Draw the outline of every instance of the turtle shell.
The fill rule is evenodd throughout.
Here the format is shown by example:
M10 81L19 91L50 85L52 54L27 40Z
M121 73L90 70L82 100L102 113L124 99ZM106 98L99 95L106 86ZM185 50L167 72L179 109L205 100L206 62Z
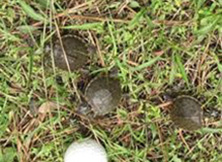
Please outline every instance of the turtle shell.
M173 106L171 112L170 110L170 115L173 122L178 126L186 130L196 130L202 127L202 122L203 114L201 109L201 105L195 98L188 96L178 96L173 102Z
M115 107L119 104L121 97L121 88L120 81L117 79L109 77L98 77L90 81L90 82L86 88L85 92L85 96L87 100L95 114L96 115L101 116L106 114L110 112L115 109Z
M65 53L64 51L63 53L63 49L61 44L59 40L56 41L54 45L53 51L55 66L56 66L61 69L65 70L69 70L68 69L67 63L69 63L70 69L71 71L76 70L84 66L88 60L90 54L89 53L88 49L87 44L78 37L73 35L66 35L61 38ZM65 56L65 54L67 58L67 62Z

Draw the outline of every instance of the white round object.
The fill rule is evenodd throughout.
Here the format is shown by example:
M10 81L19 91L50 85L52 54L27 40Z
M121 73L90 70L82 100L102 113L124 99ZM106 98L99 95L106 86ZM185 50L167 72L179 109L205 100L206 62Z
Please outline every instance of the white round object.
M108 162L107 155L105 150L103 146L94 140L88 139L87 140L74 142L70 145L65 153L64 158L64 162Z

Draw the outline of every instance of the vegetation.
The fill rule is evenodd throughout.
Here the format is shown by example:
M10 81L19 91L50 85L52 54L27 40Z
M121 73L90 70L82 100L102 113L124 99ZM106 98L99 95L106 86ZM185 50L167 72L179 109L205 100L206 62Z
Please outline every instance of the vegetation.
M216 0L129 0L125 1L101 0L76 0L72 1L52 0L0 0L0 141L0 161L12 162L17 161L24 162L28 161L45 162L62 162L65 150L72 141L87 137L91 137L100 140L107 150L110 161L119 162L137 162L166 161L177 162L188 161L209 162L222 161L222 148L221 123L218 119L210 118L205 118L203 129L193 132L178 129L169 119L169 115L163 96L168 89L176 89L182 93L190 94L201 100L204 109L222 109L222 0ZM80 92L91 78L102 73L106 73L114 67L118 67L122 86L123 96L121 103L116 110L107 116L92 120L78 114L76 110L79 101L76 95L75 84ZM59 38L65 33L76 33L82 36L89 42L97 47L97 54L86 67L89 72L87 76L80 71L72 72L65 72L57 68L52 64L45 66L44 55L50 51L54 38Z

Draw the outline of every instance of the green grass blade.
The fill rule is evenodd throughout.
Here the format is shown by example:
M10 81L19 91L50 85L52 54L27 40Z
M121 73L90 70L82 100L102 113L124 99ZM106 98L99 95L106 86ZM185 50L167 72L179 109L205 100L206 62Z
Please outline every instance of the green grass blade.
M139 13L138 12L134 18L133 18L129 24L129 28L131 29L135 27L139 22L145 13L146 11L146 9L142 9Z
M33 52L31 52L29 58L29 67L28 78L28 82L27 86L29 87L31 82L31 80L33 69Z
M31 32L35 32L34 31L38 30L38 28L30 25L21 25L23 26L18 26L17 29L21 32L27 34Z
M15 161L16 158L17 160L17 153L15 148L11 147L7 147L1 148L0 146L0 162L6 162L4 161L11 162Z
M99 31L103 31L103 23L87 23L85 24L79 25L75 25L65 26L61 28L63 29L72 29L87 30L92 30Z
M172 57L171 69L169 81L169 84L173 84L176 72L175 63L175 61L176 63L175 58L173 54Z
M222 133L222 129L220 128L211 128L204 127L203 129L202 127L199 131L203 133Z
M13 41L20 41L20 39L16 36L7 31L8 30L2 30L0 27L0 32L3 38Z
M161 59L160 57L156 57L152 59L147 62L144 63L132 69L134 71L136 71L141 70L150 66L157 62L157 61Z
M216 16L212 17L212 21L213 22L209 23L201 28L195 32L195 34L200 35L205 35L210 33L208 32L212 32L215 28L218 23L218 22L221 18L220 14L219 16Z
M222 71L222 65L219 60L219 59L215 54L214 56L215 62L217 63L218 69L221 73Z
M50 0L37 0L37 3L41 5L42 7L47 8L48 8L50 4Z
M34 9L22 0L18 0L18 2L24 11L27 15L35 20L41 21L45 21L46 20L42 15L35 12Z
M177 63L180 72L182 76L182 77L186 83L187 85L188 87L189 85L189 81L187 75L185 71L185 69L182 63L180 56L177 54L175 56L176 65Z

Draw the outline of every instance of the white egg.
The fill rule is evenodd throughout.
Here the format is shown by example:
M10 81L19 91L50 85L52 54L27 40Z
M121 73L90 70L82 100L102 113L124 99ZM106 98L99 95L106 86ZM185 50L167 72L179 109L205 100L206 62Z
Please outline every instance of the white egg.
M108 160L106 152L103 146L96 141L91 139L88 139L86 140L74 142L70 145L65 153L64 158L64 162L108 162Z

